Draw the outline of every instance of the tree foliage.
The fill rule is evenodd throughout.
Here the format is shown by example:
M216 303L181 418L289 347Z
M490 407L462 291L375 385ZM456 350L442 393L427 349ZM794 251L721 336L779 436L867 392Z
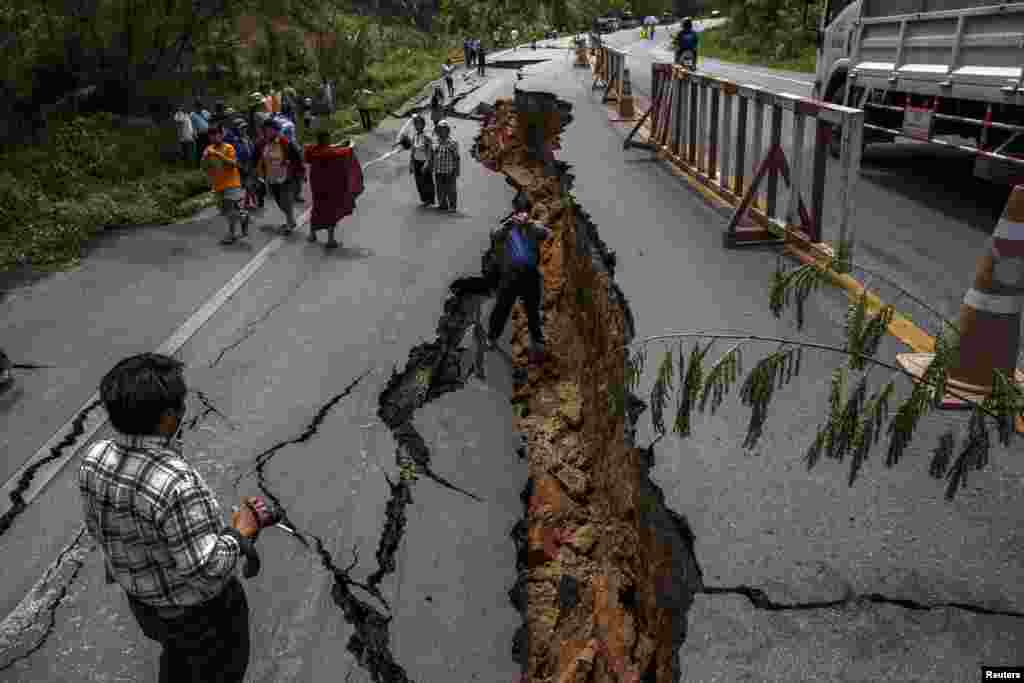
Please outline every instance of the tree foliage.
M738 48L746 52L776 59L788 59L796 57L809 45L813 43L816 28L824 3L820 0L725 0L722 5L729 20L724 28L729 40L734 42Z

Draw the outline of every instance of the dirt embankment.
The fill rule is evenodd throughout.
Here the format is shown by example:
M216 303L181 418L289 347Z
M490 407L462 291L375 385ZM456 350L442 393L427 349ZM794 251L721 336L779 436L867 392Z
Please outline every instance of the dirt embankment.
M530 480L524 493L525 521L514 533L520 550L519 577L509 596L526 620L515 645L529 682L679 681L678 650L686 634L686 613L703 581L693 553L693 538L685 519L666 508L662 493L647 477L654 451L635 446L635 424L645 405L633 395L620 400L625 371L625 346L633 338L633 322L628 303L614 281L615 256L607 250L589 216L569 195L573 179L569 165L553 158L562 129L571 122L570 106L547 93L518 91L515 101L499 100L481 130L473 153L487 168L500 172L534 203L533 217L551 227L555 235L541 247L544 328L551 359L526 371L528 339L524 313L518 304L512 315L513 356L519 372L512 403L518 405L518 427L526 443Z

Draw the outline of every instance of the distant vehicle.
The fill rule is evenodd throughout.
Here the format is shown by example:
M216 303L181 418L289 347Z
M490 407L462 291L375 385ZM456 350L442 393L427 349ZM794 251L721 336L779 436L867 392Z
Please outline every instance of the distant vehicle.
M612 17L601 17L595 20L595 28L597 32L602 34L611 33L619 30L619 20Z
M675 23L676 19L671 13L665 12L660 18L660 24L665 25L671 24Z
M717 17L720 16L721 12L719 10L715 10L711 12L711 16L713 17Z
M631 29L640 26L641 21L630 12L624 12L619 22L620 29Z

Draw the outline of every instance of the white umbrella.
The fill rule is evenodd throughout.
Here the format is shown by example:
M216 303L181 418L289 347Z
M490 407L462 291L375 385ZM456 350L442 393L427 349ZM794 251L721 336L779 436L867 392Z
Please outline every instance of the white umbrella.
M648 16L644 19L644 23L648 25L654 25L658 23L658 19L656 17L652 16Z

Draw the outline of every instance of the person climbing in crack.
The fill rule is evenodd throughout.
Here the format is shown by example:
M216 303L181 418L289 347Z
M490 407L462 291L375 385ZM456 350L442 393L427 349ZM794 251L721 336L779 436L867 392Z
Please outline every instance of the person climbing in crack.
M529 356L530 363L542 363L545 357L545 345L542 327L541 307L542 299L542 278L539 268L539 244L551 237L551 229L530 218L532 203L520 193L515 200L516 212L506 220L496 235L496 240L502 251L498 262L500 271L496 301L489 320L487 348L498 351L498 340L501 336L516 300L521 299L526 313L531 344Z

